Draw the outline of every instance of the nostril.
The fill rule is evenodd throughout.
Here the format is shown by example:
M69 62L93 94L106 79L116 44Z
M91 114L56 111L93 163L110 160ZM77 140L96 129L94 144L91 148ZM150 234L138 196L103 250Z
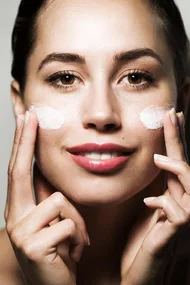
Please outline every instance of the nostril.
M97 128L95 124L91 123L88 123L87 128L97 129L95 128Z
M105 124L100 124L88 123L88 125L86 127L90 129L96 129L103 132L110 132L114 131L119 128L119 126L115 124L109 123L111 124L107 124L103 125Z
M115 124L106 124L104 127L104 131L110 132L113 131L119 127Z

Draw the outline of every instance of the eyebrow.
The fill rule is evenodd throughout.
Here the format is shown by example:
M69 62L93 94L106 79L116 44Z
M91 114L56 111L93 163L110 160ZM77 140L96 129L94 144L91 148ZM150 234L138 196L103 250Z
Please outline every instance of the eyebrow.
M114 62L125 62L127 63L138 59L144 57L151 57L155 59L160 63L163 64L163 62L161 58L156 52L151 49L147 48L143 48L139 49L136 49L128 51L126 51L114 54L113 58ZM44 67L48 64L54 62L73 63L77 63L82 65L86 65L86 61L84 56L80 55L77 53L52 53L48 55L45 58L40 64L38 68L38 72Z

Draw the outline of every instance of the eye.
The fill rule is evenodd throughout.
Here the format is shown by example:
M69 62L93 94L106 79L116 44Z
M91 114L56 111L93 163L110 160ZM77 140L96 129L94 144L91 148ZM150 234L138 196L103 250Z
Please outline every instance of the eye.
M69 71L65 70L65 71L58 72L48 77L45 81L54 87L60 89L74 89L76 86L75 82L78 80L80 80L81 79L77 76L71 71Z
M131 71L131 72L124 76L122 80L120 81L123 81L124 85L138 89L139 88L144 88L148 87L152 84L153 84L155 80L154 80L153 76L149 73L144 71Z
M60 78L60 80L61 84L66 85L68 84L71 85L75 82L75 76L71 74L64 74L66 75L62 75Z
M128 80L130 84L140 84L145 81L142 75L143 74L138 73L134 74L136 73L128 75Z

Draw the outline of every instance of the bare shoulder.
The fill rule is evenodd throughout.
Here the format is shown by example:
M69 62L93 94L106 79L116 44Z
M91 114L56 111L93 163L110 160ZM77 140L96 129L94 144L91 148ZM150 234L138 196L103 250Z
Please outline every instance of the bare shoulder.
M6 229L0 229L0 246L1 250L0 259L0 284L18 285L22 285L23 284L21 272L16 258L9 239L7 234Z

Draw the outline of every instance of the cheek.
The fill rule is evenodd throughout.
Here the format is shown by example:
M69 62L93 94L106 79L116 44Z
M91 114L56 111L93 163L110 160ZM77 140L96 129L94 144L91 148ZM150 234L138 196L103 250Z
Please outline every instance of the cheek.
M34 112L37 115L39 123L40 128L46 130L55 130L59 129L63 126L65 121L64 114L53 108L48 106L35 106L35 105L30 107L30 111Z
M147 107L141 111L139 115L140 119L141 123L142 122L146 129L155 130L159 129L163 127L163 119L166 112L174 107L173 105L156 106L152 105L152 106Z
M172 104L164 104L162 105L152 105L146 106L148 105L136 107L138 106L135 106L127 107L127 111L125 111L124 117L126 122L135 128L140 127L143 125L146 129L150 130L154 130L161 129L163 126L163 119L166 112L170 110L174 107L176 107Z
M60 130L49 131L39 128L37 136L35 151L35 157L38 163L38 164L43 165L45 160L46 162L47 160L47 159L54 149L57 149L57 145L59 145L60 139ZM49 161L49 162L51 166L51 161Z
M72 135L75 134L75 128L74 130L71 124L66 124L64 123L63 125L56 129L44 129L40 127L38 129L35 151L35 157L38 163L39 164L44 168L49 168L56 167L57 163L59 163L64 152L65 152L65 148L69 146L68 139L68 138L72 138Z
M151 159L154 152L163 153L165 152L164 136L163 127L163 118L167 110L171 108L171 105L166 105L164 106L152 106L136 109L138 108L129 108L126 116L125 117L125 140L133 143L137 145L138 150L144 153L149 157L151 154Z
M144 132L143 133L143 138L138 138L141 139L142 139L141 147L143 152L148 156L150 156L153 161L153 155L156 153L161 154L165 154L165 148L164 135L163 128L156 130L147 130Z

